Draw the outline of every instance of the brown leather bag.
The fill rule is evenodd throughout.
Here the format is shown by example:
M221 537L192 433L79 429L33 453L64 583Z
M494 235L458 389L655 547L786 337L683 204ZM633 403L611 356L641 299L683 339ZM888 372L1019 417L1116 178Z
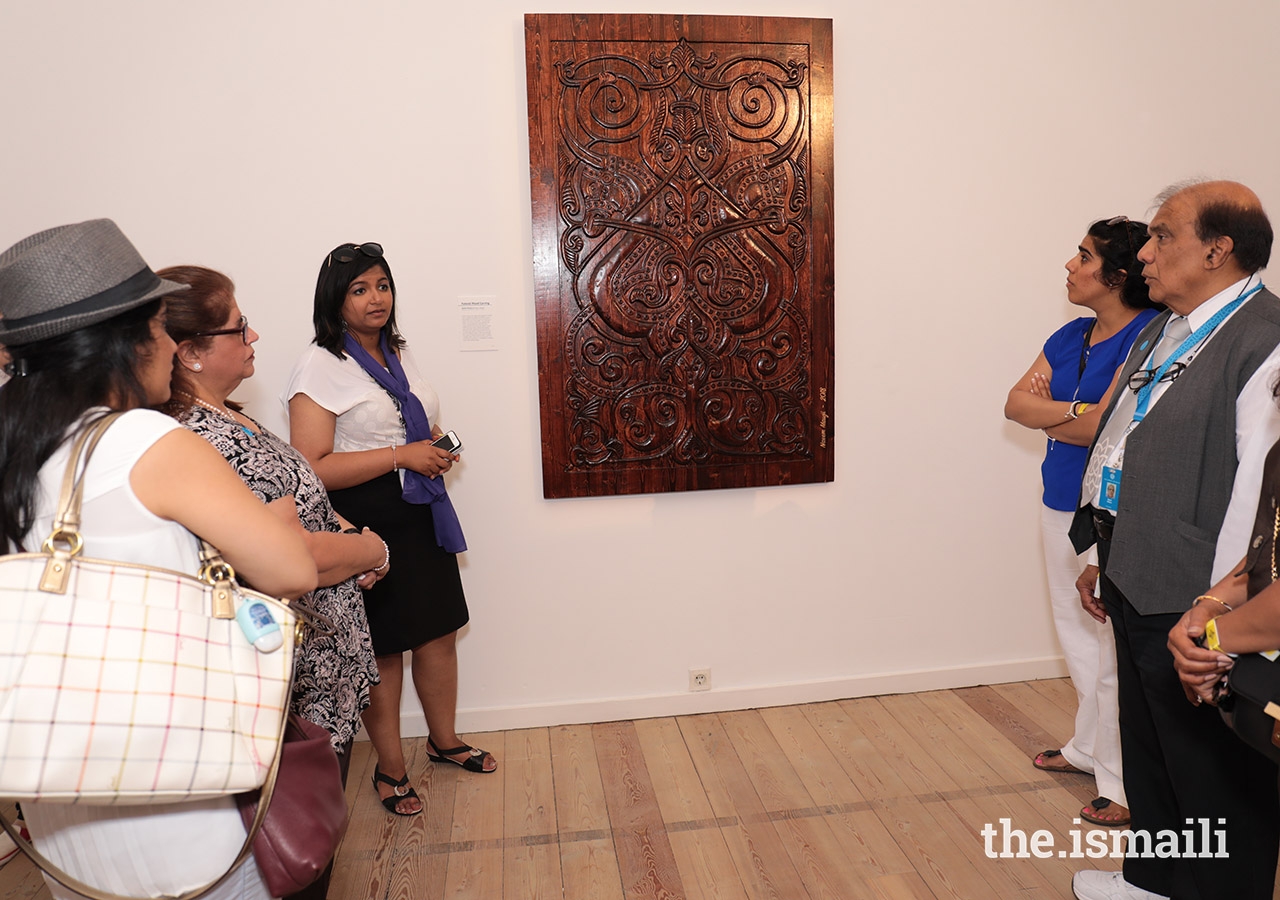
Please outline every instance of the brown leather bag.
M253 854L272 897L284 897L299 891L319 878L335 854L346 827L347 807L338 760L327 730L291 712L285 731L281 761L274 793L261 828L253 843ZM254 820L258 794L254 793L236 795L241 815L247 826Z

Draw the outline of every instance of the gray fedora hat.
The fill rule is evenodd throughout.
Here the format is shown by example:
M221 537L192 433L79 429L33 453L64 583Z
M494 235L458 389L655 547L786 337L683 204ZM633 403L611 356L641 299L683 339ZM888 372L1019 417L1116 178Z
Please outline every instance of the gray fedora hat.
M187 286L158 278L114 222L108 219L97 219L47 230L23 239L0 255L0 345L17 346L64 334L107 319L159 297L185 290Z

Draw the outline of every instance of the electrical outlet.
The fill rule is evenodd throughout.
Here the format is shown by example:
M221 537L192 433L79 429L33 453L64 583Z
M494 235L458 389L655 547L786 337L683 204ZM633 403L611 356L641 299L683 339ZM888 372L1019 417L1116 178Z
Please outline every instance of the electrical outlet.
M689 691L706 691L711 689L711 668L694 668L689 670Z

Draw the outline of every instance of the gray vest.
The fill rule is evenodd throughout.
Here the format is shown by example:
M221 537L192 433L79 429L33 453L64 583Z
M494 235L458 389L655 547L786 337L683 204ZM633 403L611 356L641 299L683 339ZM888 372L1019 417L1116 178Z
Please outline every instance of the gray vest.
M1238 464L1235 442L1237 397L1250 378L1280 342L1280 299L1265 289L1236 311L1127 438L1120 497L1106 574L1140 614L1183 612L1197 594L1208 588L1218 536L1230 500ZM1109 418L1130 375L1141 365L1148 351L1138 348L1157 339L1170 314L1159 315L1140 333L1124 366L1119 387L1104 416ZM1071 530L1072 541L1081 553L1097 540L1086 506L1078 511Z

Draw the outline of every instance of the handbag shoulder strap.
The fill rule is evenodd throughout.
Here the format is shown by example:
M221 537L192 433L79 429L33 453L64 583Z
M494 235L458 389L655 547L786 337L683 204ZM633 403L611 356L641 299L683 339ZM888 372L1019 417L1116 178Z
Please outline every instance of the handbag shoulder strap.
M79 532L85 477L90 457L107 430L124 413L112 412L98 418L80 431L72 445L62 483L57 511L50 534L42 544L42 551L49 556L40 583L40 590L60 594L65 593L70 569L69 560L80 553L84 543Z
M77 436L71 450L63 478L54 529L66 528L73 530L78 529L84 490L85 477L91 456L109 427L122 416L123 412L111 412L91 421Z
M41 579L41 591L65 594L70 569L69 560L80 553L84 542L79 532L86 473L91 456L108 429L124 413L112 411L92 421L77 434L71 449L62 482L57 511L50 534L43 543L42 550L50 557ZM212 597L214 618L230 619L235 615L234 590L235 571L223 560L219 551L205 540L200 538L200 577L214 588Z

